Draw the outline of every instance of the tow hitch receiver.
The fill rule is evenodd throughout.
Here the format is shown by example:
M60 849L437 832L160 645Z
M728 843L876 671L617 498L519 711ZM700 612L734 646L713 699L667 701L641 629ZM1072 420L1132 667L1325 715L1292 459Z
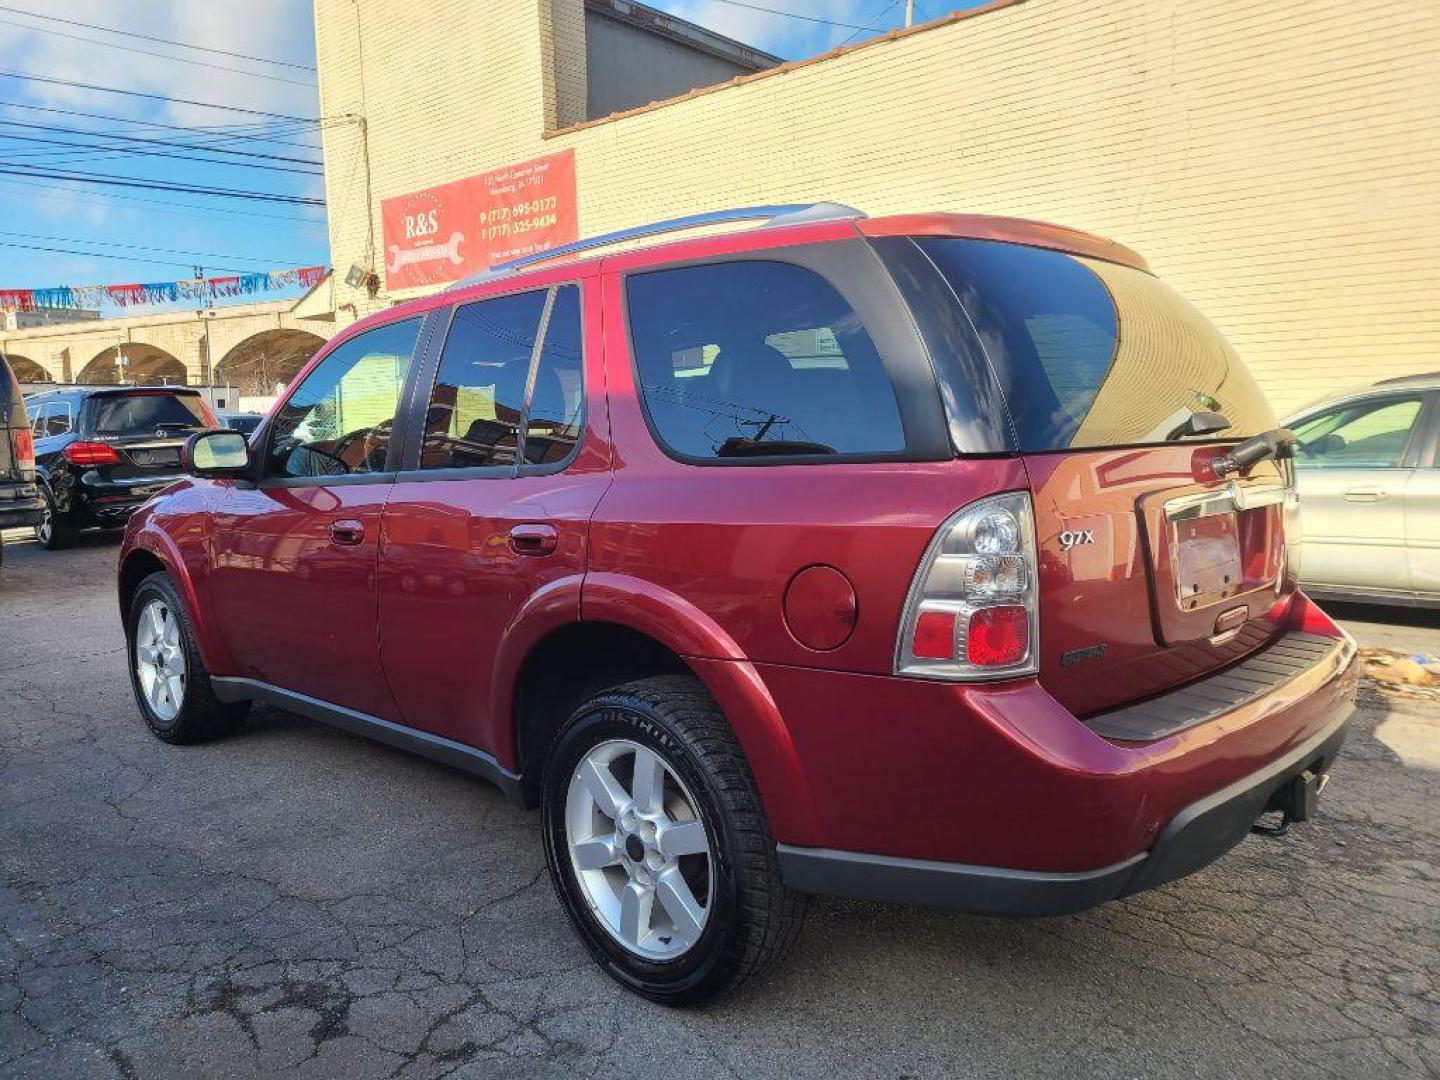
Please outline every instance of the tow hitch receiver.
M1308 821L1314 816L1318 795L1329 780L1328 773L1316 773L1307 769L1284 784L1273 793L1265 809L1265 813L1279 813L1282 817L1278 824L1267 824L1258 822L1252 826L1252 832L1271 837L1278 837L1286 835L1290 823Z

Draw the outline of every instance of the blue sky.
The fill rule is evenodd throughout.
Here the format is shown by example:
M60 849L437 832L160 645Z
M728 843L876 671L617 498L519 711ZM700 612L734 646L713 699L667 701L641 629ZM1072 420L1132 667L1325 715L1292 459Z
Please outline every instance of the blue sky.
M317 117L311 0L0 0L0 74L0 116L0 289L164 281L190 277L196 264L209 276L311 265L329 261L323 208L78 183L35 173L61 171L324 198L316 126L275 117ZM902 25L905 0L649 0L655 6L788 59L801 58ZM218 165L166 157L67 149L64 144L100 135L130 147L195 156L192 150L137 141L157 138L211 147L204 156L222 156L234 164ZM936 17L957 4L923 0L916 4L916 21ZM42 79L120 88L169 100L111 94ZM181 103L172 99L221 103L275 116L261 116ZM268 63L161 43L163 39L278 62ZM747 4L804 15L804 20L758 10ZM90 27L109 27L145 37L114 35ZM46 21L27 12L71 22Z

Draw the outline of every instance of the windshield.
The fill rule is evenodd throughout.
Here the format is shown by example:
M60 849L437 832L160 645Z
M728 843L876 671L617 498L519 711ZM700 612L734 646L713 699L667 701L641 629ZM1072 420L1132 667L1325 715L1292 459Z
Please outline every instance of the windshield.
M151 434L168 429L179 431L213 426L213 422L201 398L195 394L138 392L134 394L110 395L93 398L91 403L94 433L98 435Z
M1244 438L1276 426L1268 401L1234 350L1202 314L1156 277L1137 269L1053 251L1000 242L947 238L916 241L945 277L976 330L1002 388L1023 451L1038 451L1155 443L1184 437L1183 425L1196 411L1220 412L1231 426L1212 438Z

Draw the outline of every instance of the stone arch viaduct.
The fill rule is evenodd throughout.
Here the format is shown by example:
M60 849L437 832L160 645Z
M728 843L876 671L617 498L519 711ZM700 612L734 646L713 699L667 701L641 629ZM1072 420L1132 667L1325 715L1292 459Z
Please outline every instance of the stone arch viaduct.
M237 387L241 395L268 396L284 385L338 328L328 312L314 318L298 312L299 303L288 300L42 326L16 330L0 330L0 348L22 382L228 385Z

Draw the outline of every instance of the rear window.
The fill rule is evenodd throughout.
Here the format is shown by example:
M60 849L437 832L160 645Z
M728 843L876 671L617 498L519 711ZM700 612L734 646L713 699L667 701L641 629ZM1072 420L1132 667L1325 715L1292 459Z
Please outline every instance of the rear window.
M775 455L825 456L903 453L906 441L895 392L876 346L856 312L830 283L811 269L778 261L745 260L649 272L629 277L627 290L632 342L643 401L660 443L683 458L741 461Z
M1219 438L1246 437L1276 426L1269 404L1235 351L1201 313L1156 277L1137 269L1047 250L991 241L930 238L917 241L945 277L976 330L1002 388L1023 451L1037 451L1154 443L1178 437L1179 429L1195 411L1221 412L1232 424Z
M212 420L201 398L194 394L172 394L141 392L136 394L108 395L91 398L91 430L98 435L124 435L156 432L169 428L179 431L189 428L206 428L212 426Z

